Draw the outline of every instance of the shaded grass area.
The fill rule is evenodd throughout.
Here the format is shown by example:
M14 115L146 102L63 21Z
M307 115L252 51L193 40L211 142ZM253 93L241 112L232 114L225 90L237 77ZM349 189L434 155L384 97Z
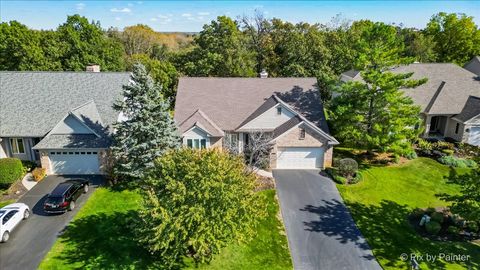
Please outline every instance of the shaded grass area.
M437 260L428 262L424 260L419 261L421 269L480 269L480 246L471 243L457 242L444 242L430 241L419 236L409 224L407 218L414 208L420 208L446 206L445 202L439 199L435 194L444 193L454 194L459 192L459 186L447 183L445 177L449 175L450 168L428 158L419 158L399 166L369 167L362 170L363 181L355 185L348 186L338 185L338 189L350 210L358 226L367 240L380 264L386 269L408 269L410 265L399 258L402 253L411 254L429 255L450 254L466 255L470 258L465 261L455 261ZM459 173L467 172L467 168L459 171Z
M160 269L162 264L155 261L146 249L136 241L132 226L132 220L138 219L138 210L141 206L141 197L137 192L125 190L117 191L106 188L99 188L94 193L83 208L79 212L63 235L59 238L53 247L44 259L39 268L44 269ZM215 256L211 263L196 266L187 259L185 269L292 269L292 266L282 223L277 219L278 207L274 190L259 191L259 195L265 197L268 211L268 216L259 223L256 236L246 243L233 243L222 250L221 254Z
M4 201L1 201L0 204L0 208L1 208L7 205L15 202L15 200L8 200Z

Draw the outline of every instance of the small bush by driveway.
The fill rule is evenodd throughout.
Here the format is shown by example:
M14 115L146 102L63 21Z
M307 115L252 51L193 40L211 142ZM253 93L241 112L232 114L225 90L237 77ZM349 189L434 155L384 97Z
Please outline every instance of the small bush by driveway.
M52 191L57 184L72 177L52 176L48 176L22 197L19 201L25 203L30 207L32 214L29 219L21 223L11 236L10 240L6 243L0 244L0 269L5 270L9 270L26 269L24 270L36 269L43 258L55 241L57 237L74 216L84 204L93 191L92 188L87 194L83 194L77 201L77 206L73 211L58 215L46 215L43 211L43 203L48 193ZM89 178L92 183L91 187L97 186L104 181L100 176L90 176Z

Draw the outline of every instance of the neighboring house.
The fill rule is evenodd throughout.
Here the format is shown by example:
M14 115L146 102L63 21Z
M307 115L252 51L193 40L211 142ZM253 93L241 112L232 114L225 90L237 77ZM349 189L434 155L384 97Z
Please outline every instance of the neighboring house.
M264 73L262 78L194 78L188 77L180 78L177 93L174 117L182 137L183 144L188 147L199 148L234 146L238 152L243 152L251 142L252 133L260 133L265 134L273 145L273 149L270 154L270 168L322 168L331 166L333 146L339 143L331 136L325 118L321 99L316 88L316 78L266 78Z
M424 121L424 125L425 129L423 137L428 138L451 138L456 141L469 143L473 145L480 145L480 81L477 75L463 68L451 63L416 63L395 68L394 67L393 72L405 73L414 72L413 78L417 79L428 78L428 82L414 89L406 89L405 94L411 97L415 104L421 106L421 116ZM360 72L351 70L341 75L341 80L346 81L362 81Z
M36 161L46 168L48 174L106 174L106 154L111 142L110 138L111 126L118 118L118 113L113 110L112 105L115 100L121 96L122 86L128 83L130 74L126 72L94 72L99 71L98 66L90 66L86 69L93 72L0 72L0 158L7 157L14 157L24 160Z
M468 63L464 65L464 68L477 75L478 76L480 76L480 56L475 56L475 57L471 59Z

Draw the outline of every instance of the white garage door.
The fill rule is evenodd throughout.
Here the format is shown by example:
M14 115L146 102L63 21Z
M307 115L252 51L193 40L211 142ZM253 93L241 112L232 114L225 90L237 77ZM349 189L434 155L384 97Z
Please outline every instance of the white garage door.
M480 146L480 127L471 127L470 129L469 142L470 144Z
M277 154L277 168L282 169L294 169L305 168L305 169L322 168L323 167L323 163L324 149L317 147L286 147L284 148L279 148Z
M98 151L73 150L67 151L50 151L49 154L50 161L52 173L61 175L64 174L99 174L99 170Z

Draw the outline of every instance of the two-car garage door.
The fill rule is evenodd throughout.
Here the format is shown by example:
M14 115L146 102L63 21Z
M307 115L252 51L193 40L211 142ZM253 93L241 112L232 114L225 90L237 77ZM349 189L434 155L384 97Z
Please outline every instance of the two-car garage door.
M99 166L98 151L73 150L67 151L50 151L49 154L51 169L52 173L60 175L73 174L99 174Z
M276 161L278 169L307 169L322 168L323 166L324 152L323 148L319 147L279 147L277 153L277 161Z

